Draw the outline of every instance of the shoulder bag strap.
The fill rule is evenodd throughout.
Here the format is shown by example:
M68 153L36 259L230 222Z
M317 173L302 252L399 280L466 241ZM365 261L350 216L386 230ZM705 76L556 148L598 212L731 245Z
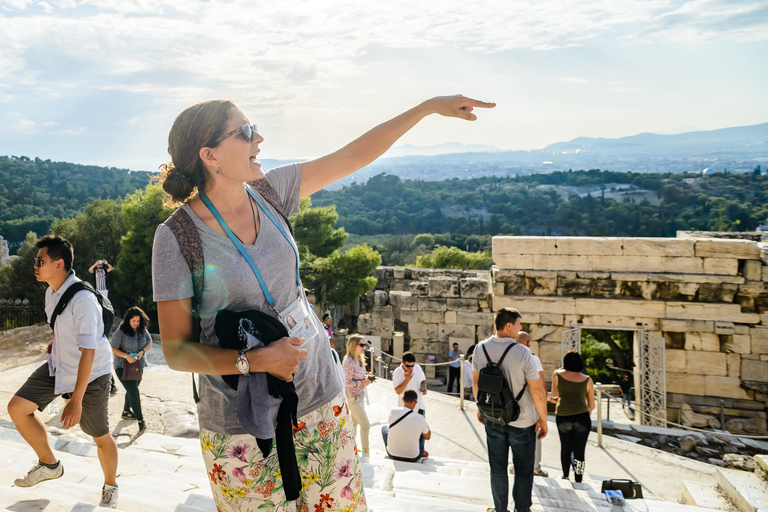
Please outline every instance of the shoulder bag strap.
M390 429L400 422L406 417L414 411L412 410L410 410L407 412L402 416L391 424L389 426Z
M81 281L72 284L63 294L59 300L52 314L49 324L53 331L55 324L58 315L62 313L68 304L77 292L88 289L88 287Z
M287 224L292 236L295 236L292 225L284 210L282 202L280 198L274 189L266 179L263 178L249 182L248 185L260 194L281 216Z

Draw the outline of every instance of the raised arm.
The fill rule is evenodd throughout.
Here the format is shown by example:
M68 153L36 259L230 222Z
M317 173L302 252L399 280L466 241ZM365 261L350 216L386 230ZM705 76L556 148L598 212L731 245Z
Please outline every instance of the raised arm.
M477 117L473 112L473 108L491 108L496 105L457 95L453 96L438 97L427 100L405 112L377 126L337 151L317 159L302 163L302 178L300 196L306 197L371 163L385 152L403 135L425 117L432 114L439 114L446 117L453 117L474 121Z

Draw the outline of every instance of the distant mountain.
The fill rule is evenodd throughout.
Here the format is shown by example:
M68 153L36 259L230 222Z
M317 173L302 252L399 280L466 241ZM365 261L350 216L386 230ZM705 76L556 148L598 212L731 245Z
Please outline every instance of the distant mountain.
M768 153L768 123L749 126L735 127L706 131L699 131L670 135L647 133L613 139L607 138L599 138L579 137L567 142L559 142L546 146L543 150L556 151L621 152L631 154L641 152L645 154L672 153L679 155L699 154L703 156L725 152L738 152L744 156L755 153Z
M423 155L428 156L459 153L496 152L502 151L501 149L494 146L479 144L467 144L452 142L435 145L425 146L416 146L408 144L393 147L385 153L384 157L394 157Z

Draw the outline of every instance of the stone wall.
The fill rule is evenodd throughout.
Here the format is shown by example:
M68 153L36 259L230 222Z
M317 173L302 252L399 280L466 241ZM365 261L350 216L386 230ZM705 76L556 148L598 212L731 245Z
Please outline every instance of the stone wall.
M488 271L437 270L412 268L378 267L374 275L379 280L375 290L363 297L353 306L346 309L345 315L356 318L357 333L381 337L381 348L399 358L405 350L413 351L420 363L426 361L428 356L434 356L435 362L446 362L453 343L458 343L464 352L478 340L491 336L494 315L490 308L491 277ZM445 365L438 368L427 366L425 370L433 385L441 382L447 373ZM393 333L402 333L401 343L397 336L393 344Z
M513 307L523 312L524 328L531 333L532 350L540 355L547 376L560 364L562 331L579 326L644 328L666 339L666 385L669 409L680 408L684 402L691 405L699 412L709 414L723 405L732 431L765 432L768 398L768 258L761 244L749 240L650 238L531 237L493 237L493 256L494 261L492 308Z
M9 260L9 250L7 242L1 235L0 238L0 266L6 264Z

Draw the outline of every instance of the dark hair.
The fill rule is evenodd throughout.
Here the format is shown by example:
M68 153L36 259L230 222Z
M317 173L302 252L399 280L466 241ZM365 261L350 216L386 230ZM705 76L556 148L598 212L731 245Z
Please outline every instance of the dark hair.
M503 330L508 323L516 323L517 319L521 318L521 315L518 310L511 308L501 308L497 313L495 319L495 326L497 331Z
M47 255L52 259L62 259L64 263L64 267L67 272L71 270L74 257L74 251L70 242L59 235L45 235L36 241L36 248L38 249L47 248Z
M123 318L123 320L120 326L120 330L131 337L138 332L140 337L142 335L149 325L149 319L145 312L140 307L131 307L126 312ZM130 320L138 315L140 318L139 328L135 331L130 325Z
M459 345L459 344L454 342L453 345L455 347Z
M563 361L563 368L568 371L579 372L584 368L583 360L579 353L573 350L567 352L564 356Z
M331 316L329 315L331 314L325 313L322 318L322 321L324 321Z
M186 109L176 118L169 134L168 152L171 157L171 161L160 166L162 187L171 196L173 203L184 203L190 198L196 189L203 189L209 177L198 153L202 147L215 147L219 144L215 140L225 133L230 111L237 107L229 100L213 100L200 103Z
M405 352L402 356L402 361L404 362L411 363L411 362L415 363L416 361L415 355L411 352Z
M418 396L415 390L406 390L403 394L403 402L406 403L414 403L418 401Z

